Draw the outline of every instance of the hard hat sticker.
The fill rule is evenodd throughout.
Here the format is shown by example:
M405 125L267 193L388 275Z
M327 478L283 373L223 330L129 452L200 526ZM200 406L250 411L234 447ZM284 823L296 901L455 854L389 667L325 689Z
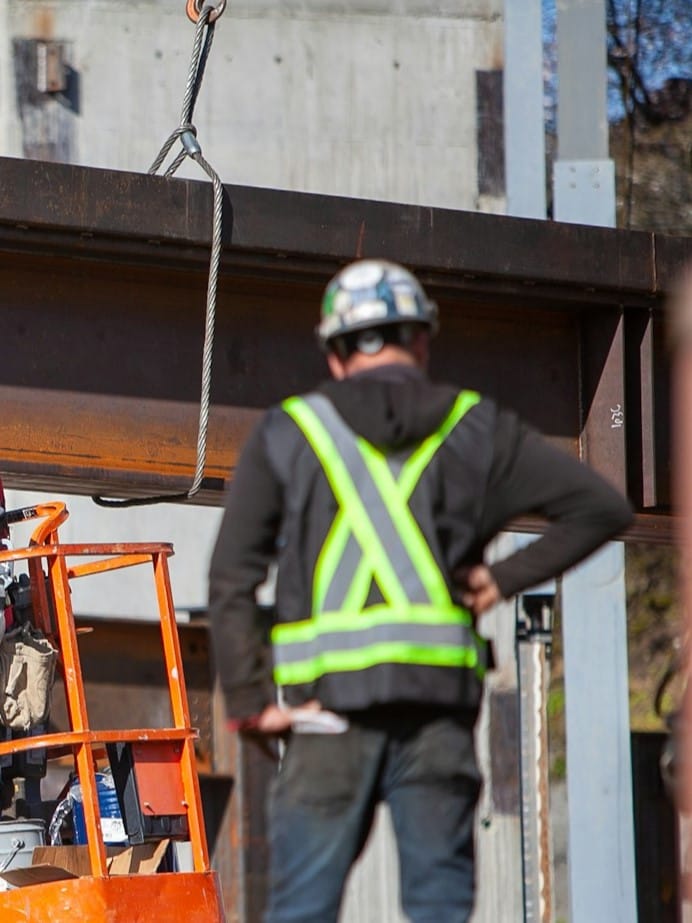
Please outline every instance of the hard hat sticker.
M346 314L352 303L351 295L343 289L339 289L333 297L332 301L333 303L333 310L338 314Z
M384 276L382 264L374 261L363 261L365 262L355 264L342 272L340 282L344 289L352 289L365 288L370 286L375 287Z
M378 300L368 300L355 305L344 315L344 319L349 323L353 324L361 321L374 321L380 318L386 318L388 311L387 305L384 301Z
M394 298L397 310L399 314L409 316L416 316L418 312L415 296L411 292L394 289Z

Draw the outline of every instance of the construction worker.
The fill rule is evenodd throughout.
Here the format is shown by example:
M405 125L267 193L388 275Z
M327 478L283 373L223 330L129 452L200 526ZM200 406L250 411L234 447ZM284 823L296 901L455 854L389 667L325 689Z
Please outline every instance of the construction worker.
M412 923L460 923L470 918L474 896L473 818L481 782L474 751L473 734L487 661L486 642L475 632L475 619L500 600L557 575L627 527L632 515L628 502L598 475L548 444L514 414L475 392L432 382L426 376L430 340L438 325L437 309L410 272L388 261L364 260L343 268L326 287L318 333L333 378L306 395L290 398L267 412L249 439L238 464L211 562L209 602L215 652L230 719L262 735L286 734L287 744L270 800L270 888L265 923L326 923L337 920L345 880L367 837L378 801L388 803L398 847L403 910ZM490 566L482 562L485 546L513 517L530 513L546 517L546 531L535 543ZM269 652L255 594L273 560L277 562L276 609Z

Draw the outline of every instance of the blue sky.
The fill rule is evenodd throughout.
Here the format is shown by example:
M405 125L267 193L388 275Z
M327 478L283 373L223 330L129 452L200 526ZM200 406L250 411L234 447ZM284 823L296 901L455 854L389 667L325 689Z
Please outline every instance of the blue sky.
M639 58L642 75L649 90L659 89L671 76L692 80L692 0L641 0L642 19L645 25L641 36ZM548 124L554 126L557 85L555 37L556 25L556 0L543 0L544 79L545 91L545 111ZM609 68L608 101L608 113L611 121L619 121L625 114L617 80L614 73ZM616 0L616 13L625 41L633 39L633 29L629 28L638 0Z

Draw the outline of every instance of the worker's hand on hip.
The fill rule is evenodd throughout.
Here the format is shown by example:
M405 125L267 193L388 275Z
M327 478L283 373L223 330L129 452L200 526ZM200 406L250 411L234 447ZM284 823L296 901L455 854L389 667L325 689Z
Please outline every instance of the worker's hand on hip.
M488 567L484 565L475 565L465 572L458 574L461 603L471 611L474 616L479 616L488 610L502 599L502 595Z

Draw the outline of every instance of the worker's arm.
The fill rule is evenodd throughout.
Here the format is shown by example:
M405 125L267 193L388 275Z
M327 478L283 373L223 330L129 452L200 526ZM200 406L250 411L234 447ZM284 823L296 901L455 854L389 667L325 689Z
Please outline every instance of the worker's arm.
M559 575L585 558L606 542L624 531L632 521L632 509L626 498L607 481L583 463L550 445L536 432L519 421L514 414L504 411L498 414L495 448L481 530L484 536L493 536L513 518L534 513L548 520L548 526L539 539L488 569L502 598L506 598Z
M229 488L225 509L211 561L209 580L209 608L215 660L226 702L227 714L234 719L244 719L261 714L266 707L276 703L276 692L272 679L271 655L266 626L256 603L256 589L266 578L269 565L273 559L281 508L281 488L264 453L261 423L252 434L242 453Z
M322 708L316 700L303 703L299 709L277 704L276 690L272 676L271 648L268 636L269 625L256 604L256 589L266 578L268 569L275 556L277 535L283 506L283 487L269 461L264 445L263 421L255 430L244 448L228 492L224 513L211 560L209 586L209 608L215 661L224 695L229 728L246 734L279 735L288 731L299 717Z

